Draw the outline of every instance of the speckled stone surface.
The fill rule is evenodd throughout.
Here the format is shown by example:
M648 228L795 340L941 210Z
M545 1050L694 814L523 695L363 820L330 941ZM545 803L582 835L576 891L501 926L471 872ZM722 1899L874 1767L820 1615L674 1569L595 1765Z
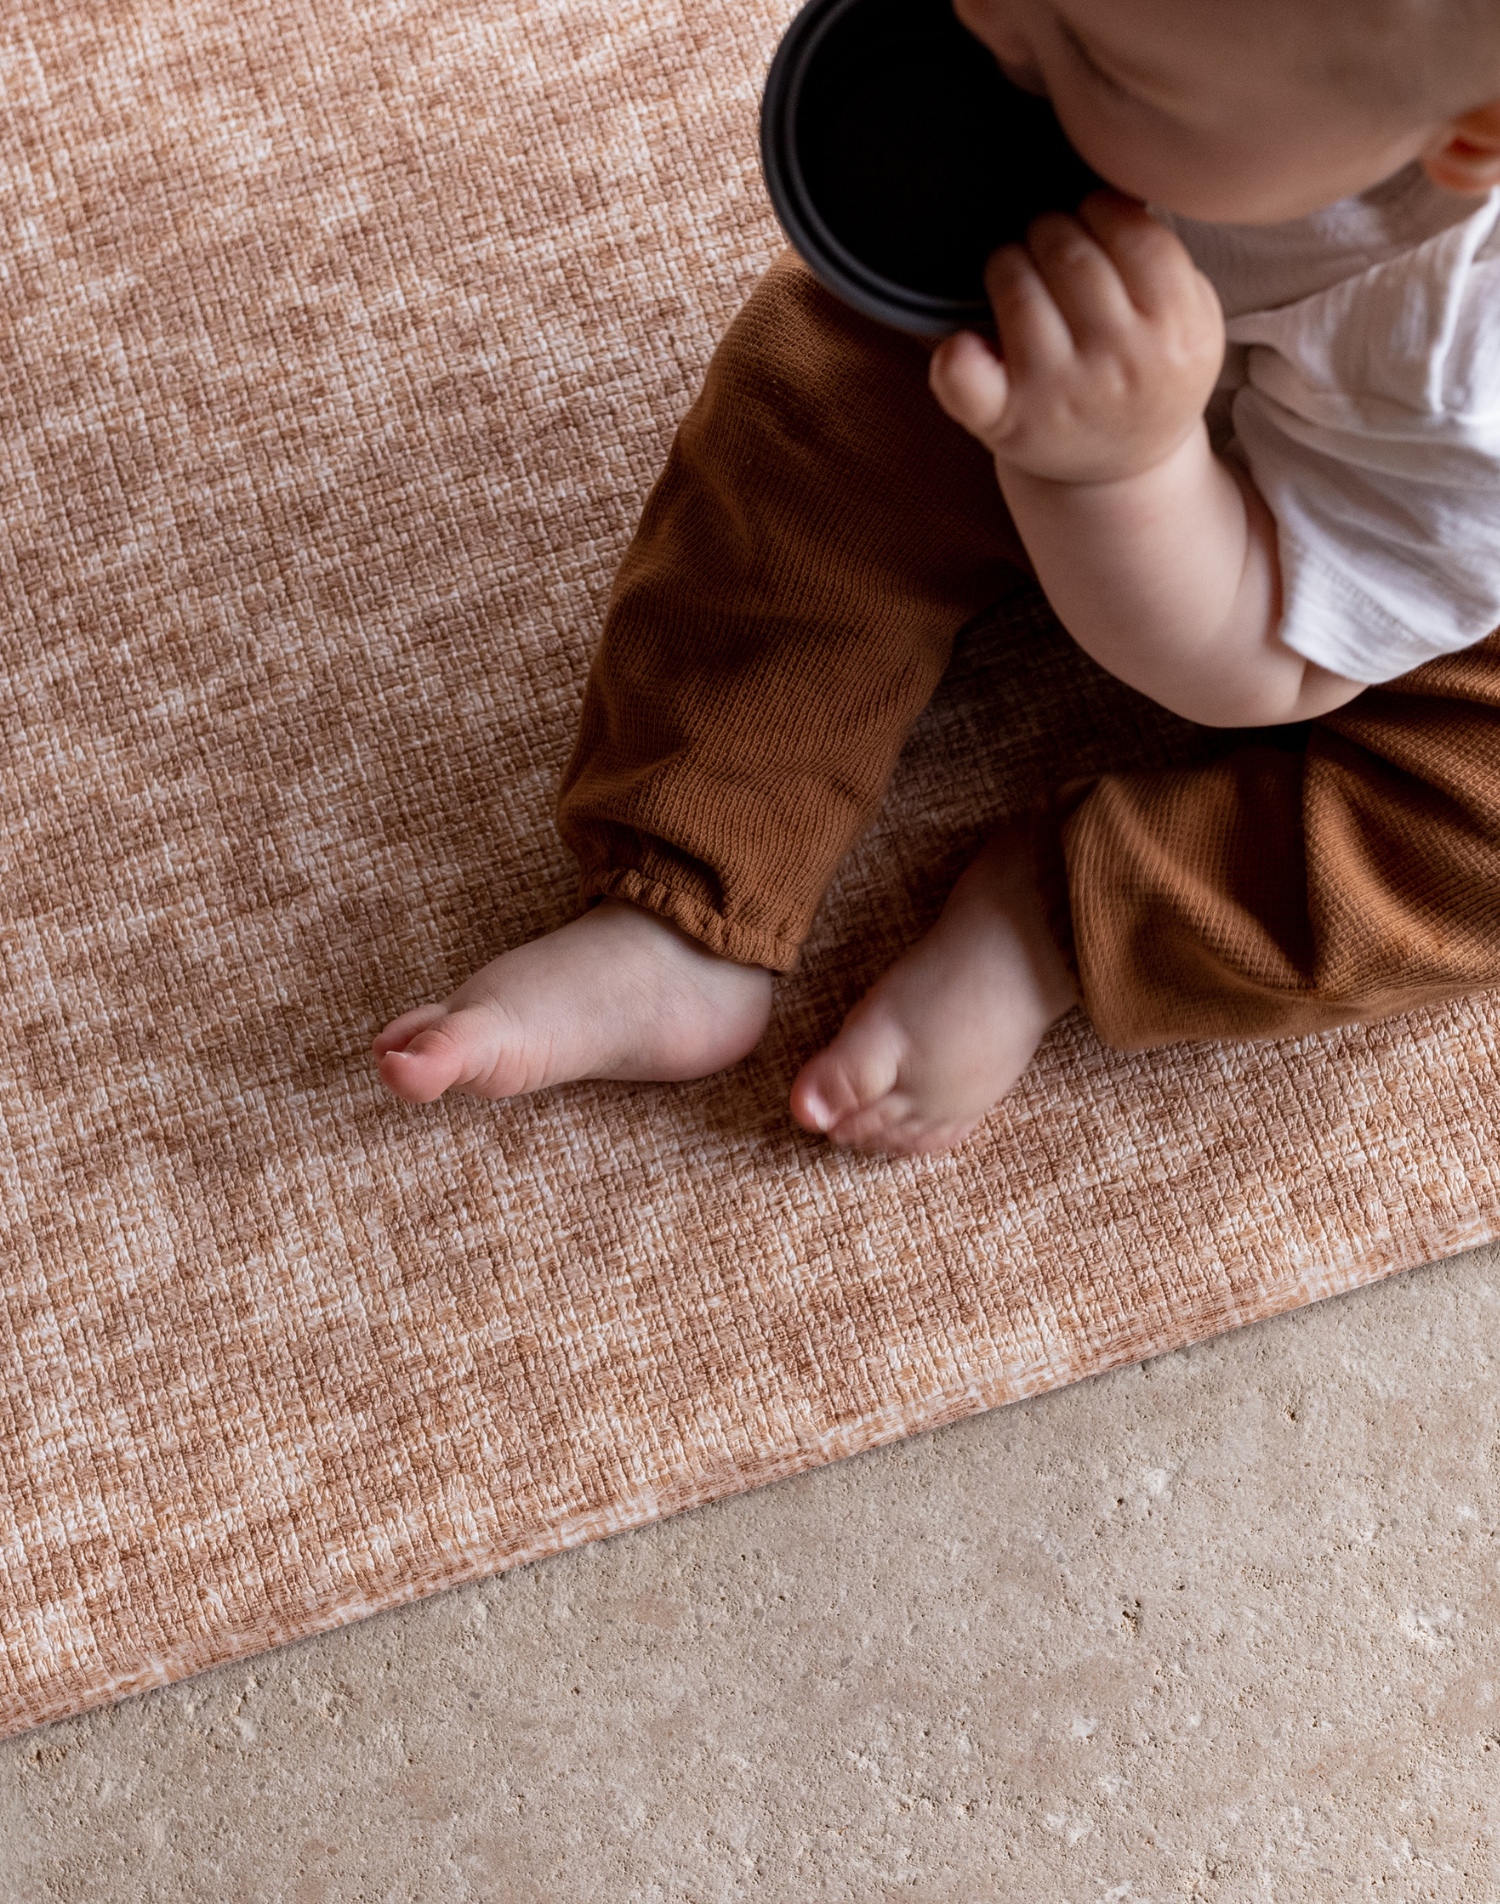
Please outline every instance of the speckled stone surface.
M1496 1568L1500 1507L1500 1252L1491 1247L1209 1343L1044 1396L0 1744L0 1898L7 1904L199 1904L801 1904L802 1899L927 1904L1490 1904L1500 1893L1500 1598Z

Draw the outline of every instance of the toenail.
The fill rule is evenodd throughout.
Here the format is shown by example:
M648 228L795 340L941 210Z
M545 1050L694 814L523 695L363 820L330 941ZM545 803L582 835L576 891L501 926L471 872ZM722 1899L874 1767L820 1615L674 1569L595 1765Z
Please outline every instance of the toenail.
M821 1097L812 1092L804 1100L804 1106L807 1116L818 1131L823 1133L827 1132L833 1120L831 1111Z

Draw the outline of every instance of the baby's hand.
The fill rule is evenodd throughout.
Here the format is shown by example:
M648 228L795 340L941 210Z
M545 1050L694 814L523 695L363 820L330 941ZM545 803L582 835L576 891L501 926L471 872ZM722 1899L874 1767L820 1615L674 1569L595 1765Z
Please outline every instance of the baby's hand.
M1033 223L1025 246L1009 245L992 255L985 276L1000 339L1000 353L973 332L947 338L931 358L930 384L943 409L991 449L1003 474L1007 467L1044 480L1070 484L1106 483L1128 478L1165 462L1199 423L1217 378L1224 352L1224 319L1216 294L1180 242L1136 202L1103 190L1086 198L1076 217L1049 213Z

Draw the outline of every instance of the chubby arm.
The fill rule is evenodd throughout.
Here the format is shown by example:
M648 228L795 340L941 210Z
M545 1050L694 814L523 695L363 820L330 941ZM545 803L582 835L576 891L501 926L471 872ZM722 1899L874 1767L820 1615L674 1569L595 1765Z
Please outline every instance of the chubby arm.
M1026 247L1008 246L991 259L987 276L1001 354L972 332L945 340L932 357L931 388L946 411L992 450L1003 494L1050 602L1079 645L1116 676L1182 716L1213 727L1270 725L1309 719L1353 700L1363 687L1307 661L1280 641L1281 598L1275 522L1250 480L1213 455L1202 415L1222 362L1225 331L1217 297L1177 239L1130 199L1104 191L1087 199L1076 218L1051 214L1033 224Z

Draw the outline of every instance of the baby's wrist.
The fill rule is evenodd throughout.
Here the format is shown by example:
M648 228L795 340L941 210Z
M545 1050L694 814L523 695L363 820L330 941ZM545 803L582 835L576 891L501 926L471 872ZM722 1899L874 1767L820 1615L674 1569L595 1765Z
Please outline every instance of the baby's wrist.
M1214 460L1204 423L1200 417L1176 440L1152 453L1123 456L1113 463L1104 457L1061 474L1021 461L1009 461L998 451L995 457L997 476L1011 510L1018 517L1030 508L1113 517L1159 506L1172 494L1202 478Z

